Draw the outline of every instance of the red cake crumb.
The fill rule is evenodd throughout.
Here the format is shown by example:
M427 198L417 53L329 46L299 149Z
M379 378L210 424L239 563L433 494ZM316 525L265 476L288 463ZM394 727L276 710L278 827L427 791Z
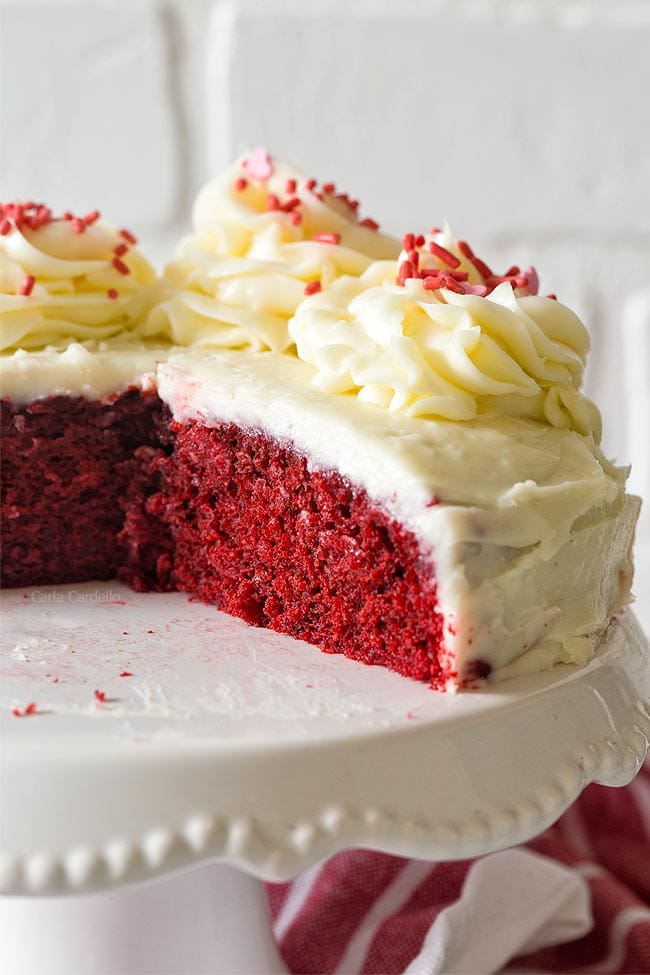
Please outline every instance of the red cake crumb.
M31 702L22 709L17 707L12 709L12 715L15 717L24 717L33 716L38 713L38 706L35 702Z
M174 454L153 456L147 473L158 478L161 490L147 497L144 508L152 521L139 521L140 536L130 524L131 544L139 548L148 546L148 529L160 519L172 537L171 578L174 586L257 626L269 627L369 664L380 664L403 674L440 685L446 678L440 663L443 620L437 609L436 586L430 564L422 559L414 536L371 503L366 494L333 472L310 471L305 456L260 434L225 423L211 429L199 423L183 425L173 422ZM121 569L121 577L144 589L135 567Z
M139 475L151 449L159 449L158 427L161 405L157 397L131 390L109 404L79 398L55 397L21 406L2 401L2 586L16 587L114 578L119 567L134 556L117 536L124 524L124 506L131 491L141 494ZM156 571L156 556L149 547L155 542L150 537L148 547L137 553L140 574L150 573L149 585L154 586L161 573ZM130 517L137 521L137 502Z

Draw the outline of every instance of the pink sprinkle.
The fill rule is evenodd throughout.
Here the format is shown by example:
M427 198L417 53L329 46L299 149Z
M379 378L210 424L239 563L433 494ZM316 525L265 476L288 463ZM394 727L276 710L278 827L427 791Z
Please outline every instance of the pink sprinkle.
M257 147L252 153L248 159L244 161L243 167L250 177L260 180L266 180L273 174L273 168L270 155L268 151L265 147Z
M304 295L311 295L320 292L322 287L320 281L316 280L310 282L305 286L304 291Z
M340 233L325 232L313 235L312 239L313 241L337 245L340 243L341 237Z
M243 191L248 186L248 182L245 178L241 177L235 181L234 186L235 190L239 192Z
M296 226L300 226L302 222L302 216L298 211L294 210L290 214L290 221L292 225Z
M35 279L33 275L27 274L24 278L18 290L18 294L22 296L30 296L34 287Z
M11 225L8 219L2 219L0 222L0 235L4 236L8 234L11 229Z
M379 224L374 220L370 218L365 218L360 221L360 226L362 226L375 231L379 230Z
M70 223L71 228L75 233L79 234L83 233L86 229L86 225L83 219L79 218L73 218Z
M489 293L489 289L483 285L474 285L463 282L463 288L465 293L474 295L484 297Z
M537 295L539 290L539 278L536 270L532 265L523 272L527 279L527 287L530 295Z

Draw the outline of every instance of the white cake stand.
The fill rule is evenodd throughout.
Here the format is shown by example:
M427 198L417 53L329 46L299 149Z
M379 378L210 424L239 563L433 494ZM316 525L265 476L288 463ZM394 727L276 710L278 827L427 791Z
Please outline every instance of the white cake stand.
M650 670L647 644L632 614L615 621L596 659L586 668L560 667L551 673L503 682L477 692L444 696L379 668L370 668L267 631L257 630L177 594L140 596L112 583L9 591L2 594L3 638L0 678L1 787L0 852L0 970L23 974L145 973L271 973L283 971L269 927L261 879L285 879L345 847L363 846L431 860L465 858L526 841L551 824L590 781L623 786L638 772L650 738ZM13 716L34 701L37 714Z

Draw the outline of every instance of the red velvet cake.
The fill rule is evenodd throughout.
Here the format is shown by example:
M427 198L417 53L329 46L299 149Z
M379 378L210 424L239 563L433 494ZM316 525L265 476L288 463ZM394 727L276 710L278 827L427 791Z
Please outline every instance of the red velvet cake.
M138 590L182 590L258 626L270 627L335 652L446 688L476 680L589 659L614 613L629 599L631 542L638 505L624 490L626 472L610 465L598 449L599 413L579 390L589 338L576 316L552 297L538 297L536 273L515 268L498 277L447 230L404 237L403 246L357 215L358 204L329 184L320 186L257 150L203 190L195 209L195 228L159 283L127 231L113 232L92 215L54 219L46 207L4 205L0 226L2 341L2 585L25 586L119 577Z

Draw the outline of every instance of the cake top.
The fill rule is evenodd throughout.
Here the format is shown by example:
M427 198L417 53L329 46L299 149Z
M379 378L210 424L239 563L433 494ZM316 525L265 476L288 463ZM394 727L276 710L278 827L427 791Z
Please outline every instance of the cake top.
M97 209L80 218L69 212L56 217L45 204L25 203L0 203L0 350L7 351L19 348L31 350L51 345L66 345L70 340L101 339L129 330L140 320L150 301L155 272L138 250L136 237L126 229L116 230L102 222Z

